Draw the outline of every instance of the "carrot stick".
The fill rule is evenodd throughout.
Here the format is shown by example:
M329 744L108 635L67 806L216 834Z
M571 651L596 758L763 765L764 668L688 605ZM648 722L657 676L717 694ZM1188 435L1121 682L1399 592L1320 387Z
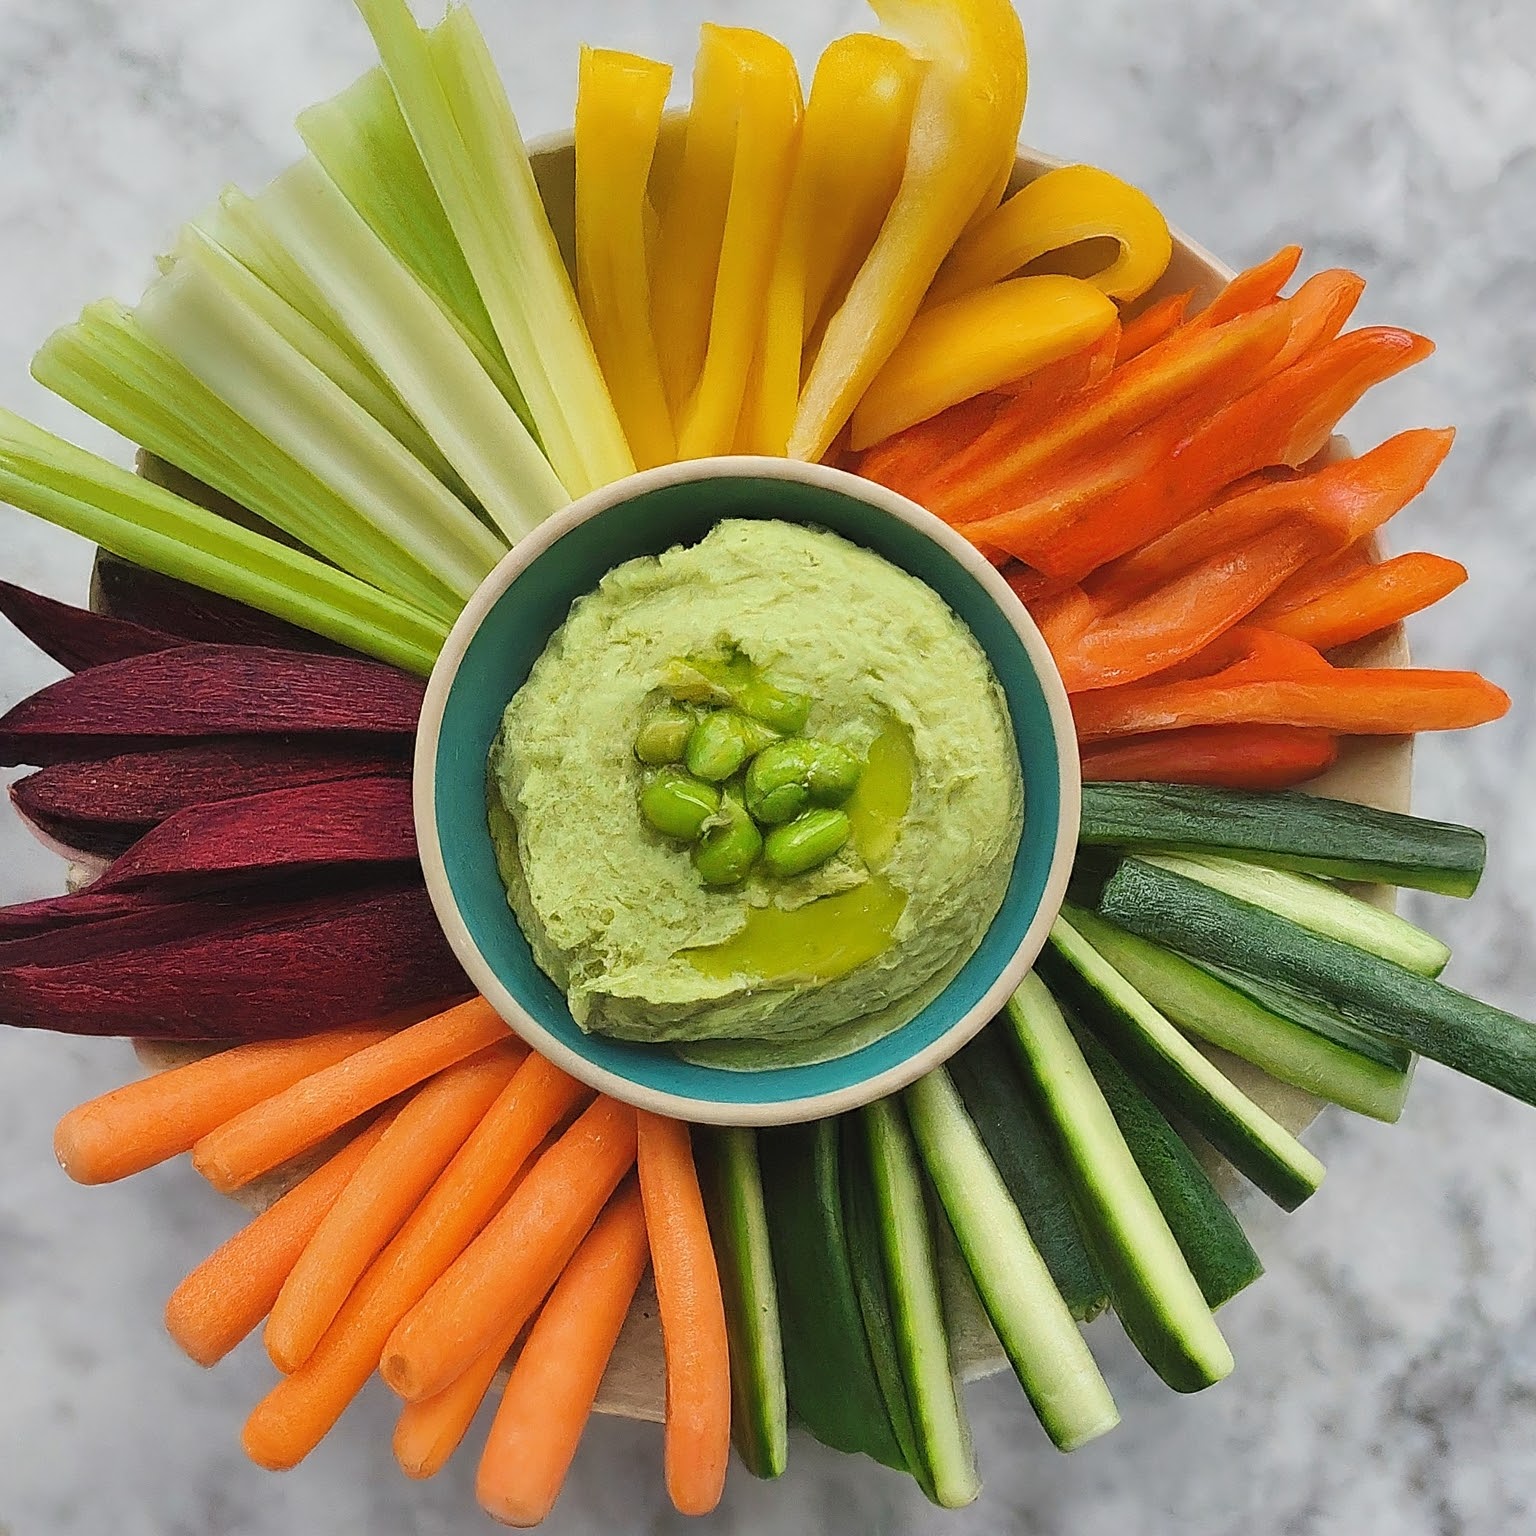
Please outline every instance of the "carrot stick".
M1134 319L1123 325L1114 362L1118 366L1139 355L1153 345L1162 340L1183 322L1194 295L1192 290L1166 297L1151 306Z
M1255 611L1254 620L1325 651L1361 639L1431 606L1467 581L1467 569L1457 562L1429 553L1408 553L1348 574L1332 587L1302 603L1271 613L1267 604Z
M193 1164L216 1189L227 1193L306 1150L354 1118L482 1048L511 1038L506 1025L483 998L476 998L407 1029L309 1077L248 1110L199 1140L193 1149Z
M291 1373L310 1355L367 1266L426 1195L430 1187L497 1099L527 1054L522 1047L509 1041L490 1047L437 1075L415 1093L322 1223L291 1272L272 1309L264 1335L268 1354L280 1371Z
M939 465L948 454L980 434L1006 402L1000 393L987 393L959 403L922 422L895 433L857 456L857 474L908 495L924 475Z
M1084 781L1139 781L1198 784L1249 790L1278 790L1306 782L1328 769L1337 758L1337 738L1326 732L1286 726L1218 725L1172 732L1128 737L1087 747L1081 756Z
M189 1150L200 1138L242 1112L299 1081L389 1037L391 1030L364 1028L287 1040L264 1041L238 1046L128 1084L73 1109L60 1120L53 1140L60 1167L77 1183L95 1185L120 1180Z
M536 1526L551 1512L573 1459L605 1371L648 1258L645 1216L637 1186L630 1180L611 1201L555 1285L513 1367L480 1461L476 1489L481 1507L498 1522L517 1527Z
M686 1123L640 1111L638 1115L638 1169L661 1322L666 1373L665 1469L668 1492L676 1508L685 1515L702 1516L716 1508L723 1490L730 1447L730 1377L723 1297Z
M1363 277L1345 269L1330 269L1313 275L1289 298L1281 302L1291 315L1292 327L1288 340L1270 366L1271 373L1281 371L1304 355L1338 336L1356 308L1366 286Z
M380 1366L385 1381L401 1396L413 1401L436 1394L465 1370L517 1319L525 1324L636 1157L635 1111L601 1095L532 1169L504 1207L396 1327L385 1346Z
M442 1276L500 1206L525 1163L564 1116L588 1096L589 1090L540 1056L531 1054L418 1208L364 1274L312 1354L298 1370L278 1383L248 1418L243 1437L246 1453L259 1465L276 1471L294 1466L312 1451L375 1371L390 1331Z
M1273 303L1298 268L1303 252L1301 246L1292 244L1284 247L1269 259L1236 275L1206 308L1193 317L1191 325L1207 328L1214 327Z
M169 1297L164 1314L165 1325L173 1340L197 1363L210 1367L242 1341L268 1313L289 1273L324 1218L387 1130L390 1116L378 1119L325 1163L250 1222L186 1276Z

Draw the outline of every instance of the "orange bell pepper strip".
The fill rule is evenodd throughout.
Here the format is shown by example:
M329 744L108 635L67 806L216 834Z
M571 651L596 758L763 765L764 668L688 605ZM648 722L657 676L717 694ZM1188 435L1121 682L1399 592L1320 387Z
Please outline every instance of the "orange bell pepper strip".
M1052 643L1052 653L1069 694L1139 681L1197 654L1215 638L1241 622L1316 552L1320 535L1306 524L1283 523L1261 532L1244 543L1218 551L1122 609L1100 614L1060 647Z
M792 457L816 461L833 441L869 385L905 335L946 255L975 215L997 205L1011 172L1026 94L1027 64L1022 28L1012 0L870 0L877 15L927 66L916 97L907 162L901 185L872 249L827 328L807 374L788 450Z
M1270 614L1267 604L1254 611L1254 621L1326 651L1365 638L1433 605L1466 582L1468 571L1458 562L1429 553L1415 552L1367 565L1307 601Z
M1370 388L1428 356L1434 348L1426 339L1396 328L1374 326L1341 336L1211 415L1191 432L1173 415L1135 435L1121 451L1126 473L1117 487L1105 472L1106 495L1079 500L1062 519L1059 502L1028 505L966 527L965 532L1006 550L1049 574L1076 580L1174 527L1234 481L1268 466L1300 466L1326 446L1338 422Z
M1301 246L1292 244L1284 247L1271 258L1237 274L1190 323L1198 328L1213 328L1242 315L1254 312L1275 301L1298 267L1303 253Z
M1338 739L1329 732L1300 727L1263 725L1219 725L1128 737L1087 747L1082 754L1082 778L1087 782L1141 781L1194 784L1258 791L1290 788L1313 779L1333 765L1338 755Z
M1195 295L1191 290L1167 296L1156 302L1135 318L1124 323L1114 361L1117 366L1129 361L1165 338L1183 322Z
M1226 685L1216 678L1168 683L1155 681L1076 695L1073 704L1079 742L1093 742L1125 735L1229 723L1292 725L1352 734L1411 735L1422 731L1464 729L1501 718L1509 709L1509 695L1476 673L1419 669L1344 668L1286 678Z
M1132 434L1182 403L1194 420L1252 388L1289 337L1289 318L1277 307L1241 318L1215 331L1183 327L1124 366L1111 371L1100 386L1082 395L1071 407L1045 419L1034 418L1023 401L1018 411L1001 413L991 429L969 449L952 457L941 480L926 488L924 504L956 524L993 515L1024 504L1028 489L1042 482L1051 469L1077 464L1096 452L1110 455Z

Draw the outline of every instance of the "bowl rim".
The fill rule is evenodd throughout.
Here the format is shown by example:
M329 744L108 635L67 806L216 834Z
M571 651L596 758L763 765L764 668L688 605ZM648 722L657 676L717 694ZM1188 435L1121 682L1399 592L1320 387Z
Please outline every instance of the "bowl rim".
M421 709L413 767L413 810L423 875L439 924L471 982L524 1041L583 1083L635 1107L699 1123L759 1126L791 1123L838 1114L897 1092L949 1058L999 1012L1037 959L1064 900L1075 854L1081 803L1081 768L1068 698L1050 651L1021 601L990 562L943 521L900 493L832 466L770 456L735 455L678 462L638 472L581 497L546 520L516 544L477 588L455 623L430 676ZM719 478L789 479L855 499L910 526L944 551L986 591L1020 640L1040 685L1051 726L1059 802L1043 896L1007 961L979 1000L930 1043L885 1070L838 1089L770 1103L732 1103L680 1094L641 1084L596 1063L548 1032L522 1004L482 953L461 913L442 852L436 813L438 748L446 705L457 673L481 624L510 586L567 533L612 508L654 491Z

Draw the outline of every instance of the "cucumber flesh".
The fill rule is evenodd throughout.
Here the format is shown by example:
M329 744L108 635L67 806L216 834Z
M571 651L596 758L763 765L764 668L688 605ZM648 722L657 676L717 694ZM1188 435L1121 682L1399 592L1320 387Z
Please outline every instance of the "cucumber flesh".
M1283 1208L1292 1211L1319 1188L1325 1173L1322 1163L1268 1113L1248 1098L1063 917L1052 928L1048 952L1041 957L1041 972L1049 985L1072 1002L1074 1010L1165 1110L1182 1116L1222 1155Z
M1113 1428L1120 1416L1084 1339L1067 1308L945 1070L939 1067L905 1090L903 1097L916 1143L996 1333L1044 1429L1060 1450L1073 1450Z
M894 1436L906 1467L930 1500L935 1498L932 1481L922 1452L903 1373L885 1261L880 1222L861 1125L857 1116L848 1116L842 1123L841 1171L845 1221L850 1264L876 1378Z
M1340 1013L1346 1021L1420 1053L1528 1103L1536 1104L1536 1025L1341 942L1321 937L1266 911L1141 860L1127 859L1101 892L1100 914L1127 930L1201 960L1279 984Z
M1189 1145L1092 1033L1077 1024L1073 1031L1121 1132L1212 1310L1221 1306L1261 1276L1264 1268L1236 1217L1210 1179Z
M1182 1250L1136 1162L1062 1012L1039 977L1031 973L1007 1005L1004 1013L1033 1085L1051 1117L1091 1249L1108 1286L1113 1307L1137 1349L1168 1385L1186 1393L1200 1390L1230 1375L1234 1360Z
M1473 894L1483 873L1486 851L1483 835L1470 828L1294 792L1260 793L1190 786L1131 782L1087 784L1083 787L1080 844L1146 852L1223 854L1248 862L1335 878L1415 888L1463 897Z
M1354 1041L1349 1045L1273 1010L1229 981L1170 951L1123 931L1085 909L1065 907L1062 915L1155 1007L1180 1028L1255 1065L1277 1079L1353 1111L1390 1123L1400 1116L1412 1075L1405 1064L1410 1058L1338 1021L1336 1030ZM1315 1014L1322 1014L1310 1004L1301 1004Z
M760 1132L759 1146L773 1265L777 1277L789 1405L814 1437L836 1450L866 1454L895 1470L907 1470L880 1393L849 1261L839 1173L839 1121L829 1119Z
M1240 900L1247 901L1321 935L1343 941L1429 977L1437 977L1450 959L1451 950L1434 936L1393 913L1378 908L1314 877L1241 863L1230 859L1205 856L1151 855L1145 861L1197 880Z
M948 1062L948 1070L970 1116L1073 1317L1081 1322L1094 1318L1108 1305L1108 1294L1079 1229L1067 1181L1047 1127L1031 1095L1026 1090L1002 1025L992 1024Z
M749 1128L697 1127L696 1132L709 1223L718 1260L726 1313L732 1392L732 1440L745 1467L758 1478L776 1478L786 1469L788 1452L786 1384L778 1302L755 1133Z
M915 1462L927 1476L919 1478L930 1498L943 1508L960 1508L974 1502L980 1490L970 1429L953 1370L919 1159L900 1101L888 1098L866 1107L860 1114L879 1228L901 1372L917 1436Z

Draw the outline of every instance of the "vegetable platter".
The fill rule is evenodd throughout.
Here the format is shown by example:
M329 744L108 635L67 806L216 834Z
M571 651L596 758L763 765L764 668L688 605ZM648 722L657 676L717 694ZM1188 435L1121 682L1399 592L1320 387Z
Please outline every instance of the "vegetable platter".
M1449 950L1391 910L1395 888L1471 897L1486 856L1476 831L1407 815L1412 736L1498 719L1510 701L1481 676L1412 667L1400 625L1466 579L1453 559L1384 552L1380 530L1430 482L1453 434L1415 427L1353 455L1334 430L1358 399L1432 350L1411 330L1348 325L1365 280L1340 269L1296 279L1297 248L1237 274L1170 229L1151 199L1107 172L1017 150L1028 73L1018 15L1001 0L873 6L885 29L836 40L803 84L783 46L748 27L704 27L687 110L666 114L672 66L596 47L582 50L574 136L528 149L470 11L421 28L401 0L357 0L381 67L299 119L307 155L257 197L232 189L181 231L139 306L96 303L39 351L35 377L136 447L138 474L0 415L0 497L101 547L88 604L73 608L4 584L0 611L69 674L0 719L16 814L72 862L71 894L0 911L0 1023L133 1039L152 1075L70 1112L54 1143L70 1178L108 1184L180 1154L253 1216L169 1297L170 1337L206 1368L259 1328L275 1377L240 1438L259 1466L286 1469L311 1453L375 1372L402 1400L393 1451L410 1478L475 1458L485 1512L515 1526L549 1514L593 1408L659 1419L668 1493L685 1515L713 1510L727 1475L784 1476L796 1424L831 1448L879 1461L949 1508L982 1493L960 1377L1011 1368L1048 1441L1069 1452L1112 1430L1120 1416L1079 1325L1109 1311L1169 1388L1199 1392L1234 1369L1217 1310L1263 1272L1233 1207L1303 1204L1325 1171L1297 1136L1324 1102L1389 1123L1400 1115L1419 1052L1527 1103L1536 1102L1536 1028L1440 983ZM820 460L893 488L944 519L1000 570L1045 637L1071 699L1086 786L1074 882L1036 970L981 1035L906 1091L833 1120L755 1130L686 1126L593 1092L526 1048L466 983L438 928L417 867L409 755L425 677L459 610L509 546L571 500L647 466L737 452ZM500 1404L481 1444L463 1443L488 1396Z

